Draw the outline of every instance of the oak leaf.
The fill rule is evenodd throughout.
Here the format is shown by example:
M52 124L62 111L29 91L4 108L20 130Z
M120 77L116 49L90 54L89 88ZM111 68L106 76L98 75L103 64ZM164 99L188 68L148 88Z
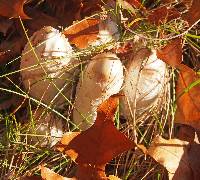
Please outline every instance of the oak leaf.
M200 129L200 83L198 83L200 79L199 75L194 71L190 68L185 65L180 65L179 67L180 71L176 89L176 93L178 97L177 100L177 110L175 116L175 121L182 124L186 124L198 129Z
M200 173L200 165L199 161L197 157L199 156L200 152L200 145L198 144L189 144L188 142L179 140L180 139L174 139L166 140L159 136L155 137L149 149L148 150L148 154L167 169L169 174L169 179L178 180L191 180L191 179L195 180L199 179Z
M27 0L0 0L0 15L3 16L13 18L18 18L19 16L23 19L29 19L29 17L25 14L23 10L23 6L26 1Z
M89 44L91 42L96 40L97 38L98 32L99 34L99 30L98 23L99 25L99 20L92 18L88 18L76 23L69 27L65 29L63 33L69 40L69 42L76 45L76 47L81 48L86 48Z
M182 40L181 38L177 38L175 39L170 42L164 47L160 49L157 50L157 57L162 60L166 63L173 67L175 67L179 66L179 65L182 61Z
M118 105L118 97L112 96L107 100L100 105L97 111L97 118L93 126L87 130L79 134L70 134L72 135L67 134L63 136L63 138L58 146L58 150L60 150L71 157L78 164L78 168L76 177L79 178L88 180L93 178L100 179L106 177L105 170L105 166L107 162L108 162L118 155L134 147L135 145L131 140L127 139L125 135L118 131L114 125L113 118L114 120L114 114ZM70 138L75 137L71 141L67 139Z

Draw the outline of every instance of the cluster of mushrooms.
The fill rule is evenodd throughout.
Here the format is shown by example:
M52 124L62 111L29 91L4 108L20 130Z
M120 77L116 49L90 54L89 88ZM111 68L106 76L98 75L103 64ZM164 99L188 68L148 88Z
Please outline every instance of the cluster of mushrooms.
M71 121L79 130L85 130L92 126L96 118L97 112L97 107L104 101L112 95L120 92L123 95L120 100L120 111L126 119L130 120L149 110L149 108L155 105L158 101L159 96L162 96L163 89L165 81L165 75L167 67L164 62L158 59L154 50L150 52L150 56L145 56L149 51L148 49L143 47L135 52L133 57L129 58L128 62L123 63L115 53L108 52L104 52L97 55L88 60L86 65L80 67L75 65L80 64L81 60L74 55L74 51L67 38L60 32L52 27L47 26L41 29L33 34L29 41L26 45L22 53L20 69L21 76L24 88L29 95L36 100L38 104L44 104L49 107L60 107L64 104L68 104L73 102L72 106ZM63 133L62 127L64 122L60 119L51 118L51 114L45 115L42 107L33 112L36 129L35 131L36 137L31 139L33 143L37 142L42 136L49 137L48 140L43 140L39 144L43 146L50 145L54 145ZM99 39L93 43L94 45L108 42L114 38L118 38L116 34L117 25L112 21L114 28L102 28L100 23ZM78 73L79 78L78 83L72 83L74 80L74 74ZM71 95L74 90L75 88L75 96L73 100Z

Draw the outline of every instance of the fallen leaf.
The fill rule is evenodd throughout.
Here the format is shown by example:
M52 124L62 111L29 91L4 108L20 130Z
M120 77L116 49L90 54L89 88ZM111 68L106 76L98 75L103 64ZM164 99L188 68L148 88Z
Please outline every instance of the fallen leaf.
M39 176L23 176L25 177L21 177L17 180L41 180L43 179Z
M192 6L193 0L182 0L181 3L183 3L186 8L188 9Z
M57 145L56 148L58 150L62 152L66 151L65 150L65 147L69 145L69 144L76 136L80 134L80 132L69 132L65 134L64 134L60 142L61 143ZM71 150L72 151L68 150L67 155L70 156L73 161L75 161L78 155L75 151Z
M99 34L99 30L98 23L99 25L99 20L90 18L89 19L85 19L79 22L77 22L71 26L65 29L63 33L69 40L70 43L74 44L79 48L86 48L89 44L91 42L96 40L97 38L98 32Z
M160 49L157 50L157 57L162 60L166 63L173 67L177 67L182 61L182 40L181 38L177 38L175 39L170 42L164 47Z
M141 1L137 0L126 0L127 2L135 8L139 9L145 12L146 9L145 8L141 3Z
M195 136L195 129L193 127L186 125L181 125L181 126L178 131L177 137L179 137L177 138L184 141L193 142L194 142Z
M177 123L186 124L191 126L197 129L200 129L200 83L196 84L191 84L199 81L200 77L197 73L190 68L185 65L180 65L179 68L180 69L179 76L176 88L177 100L177 110L175 116L175 120Z
M100 166L99 165L95 166L92 165L92 166L88 164L79 164L78 167L76 174L77 179L86 180L100 180L107 179L105 172L105 167L104 165Z
M19 16L23 19L29 19L29 17L24 13L23 9L24 3L27 1L25 0L0 0L0 15L3 16L13 18L18 18Z
M166 23L172 20L180 17L180 13L174 8L168 8L165 6L163 6L149 12L149 15L147 17L148 21L152 24L159 25Z
M0 17L0 32L2 32L5 37L8 31L11 27L13 25L13 21L9 19Z
M60 175L54 172L48 168L47 168L43 166L40 167L41 171L41 175L44 180L77 180L74 178L67 178Z
M166 140L159 136L158 136L156 137L155 137L149 149L148 150L148 154L152 157L159 163L165 167L168 171L169 175L169 179L178 180L195 180L199 179L200 173L200 165L198 157L200 153L200 145L196 144L189 144L188 142L179 140L180 139L174 139Z
M73 159L78 165L77 178L86 179L88 180L96 177L97 179L101 177L106 177L105 172L105 166L107 162L108 162L118 155L134 147L135 146L133 142L126 138L126 136L117 130L113 123L114 114L118 105L119 96L111 96L110 98L100 105L97 111L97 118L95 122L92 127L78 135L76 134L64 136L65 140L63 139L61 140L61 144L58 145L58 149L63 151Z
M83 20L83 18L91 16L93 14L95 13L93 12L99 12L103 9L101 7L106 4L110 4L109 3L114 1L110 0L103 0L105 1L99 0L84 0L83 2L82 0L81 6L82 4L80 11L80 15L82 18ZM74 1L76 2L78 0Z
M109 175L108 180L121 180L121 179L113 175Z
M193 177L194 180L199 180L200 174L200 162L198 156L199 158L200 150L200 144L196 144L195 143L191 144L188 148L188 160L192 171Z
M199 11L200 4L200 0L193 0L192 2L192 6L190 7L188 12L182 15L182 18L188 22L190 26L194 24L194 23L200 19L200 9Z
M18 55L20 55L23 48L24 48L26 41L26 39L25 38L20 36L16 36L9 40L4 40L6 41L1 42L0 47L0 64L6 63L7 62Z
M4 110L9 108L14 105L14 106L18 105L22 102L22 98L14 94L13 96L13 93L9 99L5 99L4 101L3 97L0 97L0 110ZM2 93L1 89L0 92Z
M32 18L25 21L24 22L24 23L27 29L33 33L34 32L44 27L44 26L48 26L57 27L59 24L60 26L59 20L57 18L49 16L41 11L34 8L28 7L26 8L27 14ZM18 25L21 26L21 23ZM29 33L29 35L33 35L31 34ZM25 33L23 32L22 32L23 34Z

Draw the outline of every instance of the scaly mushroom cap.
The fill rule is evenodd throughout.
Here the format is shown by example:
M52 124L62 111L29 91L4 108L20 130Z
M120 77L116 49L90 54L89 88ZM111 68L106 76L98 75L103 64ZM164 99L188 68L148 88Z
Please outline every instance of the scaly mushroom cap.
M62 95L58 96L59 90L63 90L62 88L67 84L70 84L71 75L69 71L69 66L74 62L74 58L72 58L72 54L73 50L68 41L59 31L53 28L48 26L41 29L33 34L33 35L30 39L33 49L31 47L29 43L27 43L23 51L22 55L20 68L21 70L21 75L24 86L31 96L38 100L42 100L43 103L49 104L53 99L53 103L58 104L62 103L66 100ZM67 86L63 92L66 92Z
M135 55L133 59L129 62L127 66L127 70L125 75L124 86L122 92L125 96L121 98L122 100L122 112L125 117L129 119L132 118L133 114L136 114L137 117L146 111L155 104L156 104L159 98L163 91L166 82L165 77L167 68L165 63L161 60L157 58L155 50L151 52L150 57L148 49L140 49Z
M123 67L121 62L119 58L115 54L109 53L104 53L96 56L88 64L83 72L83 77L80 78L76 91L76 96L74 105L73 118L74 123L82 130L85 130L91 126L94 122L96 118L97 113L96 112L98 106L104 101L112 95L119 92L123 83Z

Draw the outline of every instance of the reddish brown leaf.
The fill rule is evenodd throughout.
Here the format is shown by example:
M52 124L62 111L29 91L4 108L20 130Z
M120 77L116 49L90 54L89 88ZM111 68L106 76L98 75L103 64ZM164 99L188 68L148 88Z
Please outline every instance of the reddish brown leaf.
M147 18L149 22L156 25L160 25L168 22L179 17L180 17L180 13L174 8L168 8L165 6L161 7L160 7L150 12L150 13Z
M200 4L200 0L193 0L192 5L187 13L183 14L182 17L182 18L188 22L190 26L194 24L194 23L200 19L200 9L199 11Z
M177 122L182 124L186 124L198 129L200 129L200 85L198 84L190 89L189 88L188 92L183 93L185 89L189 87L189 86L200 78L192 69L184 65L180 65L179 70L180 68L179 78L177 83L176 92L177 96L181 95L177 100L177 110L175 116L176 123ZM180 94L184 93L183 94L183 95Z
M17 36L15 38L14 36L11 40L3 41L0 45L0 64L2 64L6 62L12 58L14 58L16 56L21 54L21 52L25 45L26 41L27 40L23 37Z
M25 14L23 10L23 6L26 0L0 0L0 15L3 16L4 16L12 18L18 18L19 16L23 19L29 19L29 17Z
M85 177L84 175L86 171L90 172L87 177L88 180L93 177L97 177L106 176L104 171L106 163L108 162L118 155L127 150L134 147L133 142L126 138L126 136L118 131L114 125L113 118L114 118L114 114L118 105L118 97L113 96L106 101L100 105L97 111L97 118L93 126L80 134L75 136L71 141L67 138L66 143L62 138L61 143L63 145L58 145L59 149L64 150L61 148L64 148L65 153L70 156L78 163L79 169L77 173L77 177Z
M9 19L1 17L0 18L0 32L2 32L5 37L9 29L11 29L12 24L13 26L13 21Z
M105 168L104 164L103 166L90 166L85 164L83 165L79 165L76 174L77 179L86 180L98 180L107 179L105 172Z
M137 8L145 11L145 7L143 6L139 0L126 0L127 2L135 8Z
M23 177L21 177L17 180L41 180L43 179L39 176L27 176Z
M47 15L47 14L44 13L39 10L29 7L26 8L27 12L27 13L32 19L24 21L25 26L26 26L29 31L28 30L29 35L38 30L44 27L44 26L48 26L57 27L59 24L58 19ZM21 23L18 25L21 26ZM23 34L25 33L23 32L22 32ZM30 31L32 32L29 32Z
M157 57L162 60L168 64L173 67L177 67L182 61L182 40L181 38L177 38L175 39L170 42L164 47L160 49L157 50Z
M64 134L60 142L61 143L57 145L56 148L58 150L62 152L66 151L65 150L65 147L69 145L69 144L76 136L80 134L80 132L71 132ZM73 150L68 150L67 153L68 157L69 155L74 162L78 156L77 152L76 152Z
M185 141L192 142L194 142L195 136L195 129L190 126L186 125L181 125L181 127L180 127L177 135L178 139Z
M188 142L175 139L166 140L159 136L153 140L153 141L149 149L148 150L148 154L153 157L156 161L163 165L168 171L169 175L169 179L178 180L189 180L193 179L195 180L199 179L200 173L200 163L198 157L200 153L200 145L196 144L189 144Z
M92 19L85 19L65 29L63 33L69 40L72 44L74 44L79 48L86 48L90 42L94 41L98 38L97 37L99 30L98 23L99 25L99 20L90 18Z

